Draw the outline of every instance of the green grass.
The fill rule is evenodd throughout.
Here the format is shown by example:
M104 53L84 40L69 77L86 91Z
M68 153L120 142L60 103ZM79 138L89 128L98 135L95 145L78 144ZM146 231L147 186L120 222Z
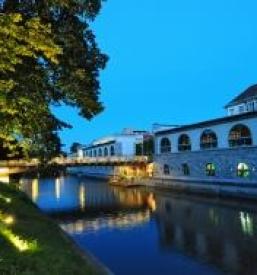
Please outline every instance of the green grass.
M27 274L25 275L33 274L42 275L40 274L61 275L70 274L74 275L85 274L97 274L93 266L86 261L74 247L68 238L66 238L59 228L57 224L41 213L39 209L22 193L18 191L14 188L0 183L0 274ZM12 224L7 224L13 221L10 217L15 218ZM11 201L9 202L5 199L10 197Z

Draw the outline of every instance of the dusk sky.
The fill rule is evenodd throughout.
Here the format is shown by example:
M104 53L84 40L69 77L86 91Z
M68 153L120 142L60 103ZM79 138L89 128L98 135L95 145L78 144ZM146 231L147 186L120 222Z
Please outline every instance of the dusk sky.
M153 123L157 122L167 124L185 124L223 116L225 112L223 106L236 95L251 85L257 83L257 18L256 14L257 6L256 0L218 0L214 1L198 0L131 0L127 1L115 0L108 0L93 25L100 48L111 57L106 69L102 72L101 77L102 94L101 99L106 107L105 111L89 122L79 117L76 111L69 108L62 108L57 111L57 115L70 123L75 127L71 130L66 130L61 134L63 143L69 147L74 140L86 144L99 137L120 131L126 127L145 129L151 129Z

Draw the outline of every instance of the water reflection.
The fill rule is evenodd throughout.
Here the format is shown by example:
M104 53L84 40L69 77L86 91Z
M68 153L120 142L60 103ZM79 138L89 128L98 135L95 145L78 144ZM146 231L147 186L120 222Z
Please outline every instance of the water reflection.
M212 200L204 201L201 199L191 201L189 197L169 197L163 194L158 201L157 218L159 230L160 241L162 248L169 250L175 249L199 260L210 263L226 271L243 274L257 274L257 218L255 205L249 205L244 211L240 211L239 205L230 203L222 206L218 204L213 204Z
M182 195L145 189L134 188L128 189L109 186L107 183L72 177L60 177L55 179L42 179L22 180L21 188L26 191L42 210L50 214L60 223L61 227L75 239L82 248L89 249L117 274L170 274L172 269L172 274L216 274L222 272L227 272L231 274L257 274L257 206L253 203L240 202L212 199L186 195ZM128 267L128 257L131 263Z
M104 216L100 219L99 218L87 219L79 219L73 222L63 222L60 224L63 230L64 230L70 234L79 234L87 231L91 231L95 232L99 230L116 228L121 229L131 229L131 228L148 222L150 218L150 211L148 210L132 213L123 213L122 215Z

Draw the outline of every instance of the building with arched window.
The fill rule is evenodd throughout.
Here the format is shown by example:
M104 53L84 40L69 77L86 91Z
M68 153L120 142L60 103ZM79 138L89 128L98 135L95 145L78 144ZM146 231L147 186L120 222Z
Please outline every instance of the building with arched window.
M223 117L191 124L161 129L155 131L155 152L154 160L156 167L155 177L160 178L164 175L166 180L168 175L172 179L205 180L220 181L224 180L234 182L257 182L257 84L248 89L229 103L226 107L228 115ZM164 174L164 165L171 167L169 175Z
M243 146L252 145L252 137L251 130L246 125L242 124L237 124L230 130L229 137L229 146L232 147L236 147Z
M178 141L178 151L191 151L191 142L190 138L187 134L183 134L179 136Z
M121 133L115 134L95 140L90 144L82 147L83 152L82 156L77 153L75 157L80 158L85 158L85 163L87 160L89 164L82 165L76 169L70 169L70 171L75 171L86 176L104 178L108 178L114 176L120 175L120 172L124 170L124 175L128 171L134 175L134 176L138 176L142 174L146 175L146 169L144 165L141 165L141 167L136 167L137 162L133 163L133 160L136 160L138 156L136 149L138 145L143 145L145 140L152 136L150 132L130 129L124 129ZM133 169L136 168L135 171L129 171ZM126 166L123 170L122 166ZM145 156L140 155L141 158Z
M105 137L99 139L94 141L89 145L83 147L84 156L91 157L97 157L128 156L136 156L136 144L143 144L144 138L149 136L150 134L149 132L130 129L124 129L121 133L112 135ZM90 151L93 151L93 154L91 155Z
M161 139L161 143L160 148L161 153L170 153L171 151L171 144L169 139L165 137Z
M208 130L204 130L201 136L200 145L200 146L202 150L214 148L217 148L218 144L218 141L216 133L214 131L207 129Z

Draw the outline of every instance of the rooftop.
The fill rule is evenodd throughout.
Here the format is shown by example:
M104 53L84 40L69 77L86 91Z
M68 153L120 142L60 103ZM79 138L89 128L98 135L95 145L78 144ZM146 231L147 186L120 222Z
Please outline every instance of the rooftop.
M166 130L162 130L155 133L156 136L161 135L177 133L184 131L193 130L199 128L204 128L220 124L225 123L233 122L251 118L256 118L257 116L257 112L248 112L250 113L245 113L237 115L232 116L228 116L210 120L183 126L171 129Z
M242 103L244 103L249 100L256 98L257 98L257 84L252 86L251 86L246 90L238 96L236 97L225 106L225 108Z

